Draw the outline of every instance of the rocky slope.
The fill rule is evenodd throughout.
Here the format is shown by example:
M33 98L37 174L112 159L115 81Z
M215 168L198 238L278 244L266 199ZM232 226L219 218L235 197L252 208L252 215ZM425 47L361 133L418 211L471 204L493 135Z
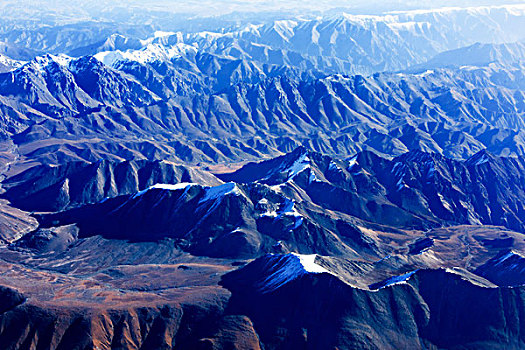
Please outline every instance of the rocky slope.
M286 349L301 346L317 348L491 348L498 346L514 349L523 348L521 309L522 288L520 252L525 250L524 234L491 224L503 225L523 232L521 204L523 199L522 158L498 158L484 151L463 162L417 151L387 160L367 151L349 159L337 159L300 148L282 157L246 165L233 173L213 175L163 162L120 162L73 163L58 167L38 166L4 180L5 194L16 206L37 211L52 210L57 212L33 214L34 226L0 247L0 297L7 308L0 312L0 342L8 348L146 348L217 349L240 348ZM57 189L64 183L70 183L66 191ZM47 201L37 200L43 192Z
M523 296L522 288L507 289L486 285L469 279L468 274L455 270L417 271L408 277L398 278L396 282L375 292L371 292L352 288L326 269L312 271L312 265L300 265L298 273L292 269L293 264L301 264L300 257L288 256L279 257L269 256L258 259L244 268L226 275L223 282L233 293L229 306L231 311L247 313L258 331L262 343L272 349L291 348L299 344L316 348L457 348L488 348L500 346L516 349L523 347L523 339L519 334L523 321L519 315L521 307L514 307ZM279 284L273 289L266 288L279 278ZM514 324L511 328L507 328L507 322Z
M29 211L59 211L64 209L98 202L119 195L132 194L159 183L196 182L211 185L219 185L221 181L205 171L168 162L139 160L135 161L115 162L101 160L95 163L73 162L60 166L36 166L9 178L2 183L5 192L3 196L16 206Z
M19 164L38 162L56 164L79 159L92 162L101 158L116 160L140 158L213 163L251 159L287 152L302 144L316 151L342 156L352 155L362 150L370 150L382 155L398 155L410 150L424 150L464 159L485 148L498 155L522 155L523 75L521 66L509 68L494 66L479 68L444 69L414 74L380 74L367 77L359 76L298 79L282 71L273 77L269 71L263 72L241 62L233 64L241 82L216 93L207 94L219 80L212 79L203 86L201 74L177 69L175 65L156 66L151 64L126 66L127 73L107 67L94 58L87 57L73 60L66 57L47 56L38 59L12 72L0 74L0 106L6 116L0 120L6 138L13 139L21 155ZM216 61L219 66L227 70L228 62ZM228 87L236 73L231 73L225 83Z
M300 148L290 154L267 161L248 164L234 173L218 175L226 183L217 185L220 180L197 171L193 176L177 173L177 168L161 163L145 163L136 171L130 163L113 164L103 163L73 167L48 168L34 187L23 180L42 169L36 168L6 180L6 192L3 196L22 209L37 211L59 211L55 213L43 213L36 216L42 229L77 224L80 238L101 235L109 239L127 239L138 242L152 242L168 238L182 249L196 255L236 258L258 257L262 254L294 251L305 254L317 253L321 255L381 258L395 251L381 237L386 232L400 242L410 245L407 252L416 255L435 245L435 239L419 232L409 243L403 239L405 230L422 231L446 225L494 225L525 233L525 219L521 204L525 195L522 176L524 164L522 158L498 158L482 151L466 161L451 160L435 154L412 152L390 160L368 152L361 153L349 160L339 160ZM519 239L509 237L495 240L508 241L505 249L519 244ZM482 237L475 238L482 246L491 244L490 240ZM129 176L120 176L123 170L130 171ZM197 181L201 183L181 182L187 180ZM47 201L38 201L43 195Z

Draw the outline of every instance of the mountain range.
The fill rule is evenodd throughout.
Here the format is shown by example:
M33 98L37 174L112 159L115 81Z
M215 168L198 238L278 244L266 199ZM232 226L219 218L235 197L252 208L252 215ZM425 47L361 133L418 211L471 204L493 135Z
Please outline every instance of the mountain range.
M401 6L396 1L368 13L369 2L312 11L263 11L226 13L227 5L208 4L213 17L189 13L152 1L49 5L0 3L0 311L0 349L467 349L524 349L525 199L525 8L522 4L438 8L421 4ZM188 1L181 8L204 6ZM235 2L235 8L255 5Z
M389 346L490 348L499 344L519 349L524 343L517 328L507 328L509 323L519 328L522 281L515 269L522 269L524 211L521 204L525 195L522 158L500 158L483 151L462 162L435 154L413 151L390 160L365 151L350 159L336 159L300 148L284 156L249 164L232 173L212 175L203 171L190 173L166 163L137 162L80 164L30 169L4 181L4 197L23 210L31 210L39 224L19 238L2 237L9 243L3 248L2 299L7 310L0 317L4 331L0 332L0 342L16 348L31 344L56 347L209 347L289 348L302 344L315 347L366 347L368 343L382 349ZM44 279L56 280L51 289L38 287L42 282L27 283ZM25 321L29 334L15 330ZM96 306L102 299L109 309L105 311ZM7 270L18 277L9 280ZM461 335L451 336L453 329Z
M298 77L290 70L265 72L239 62L212 60L195 56L199 63L208 62L214 74L205 76L205 66L191 65L183 69L176 66L182 63L176 60L169 64L123 64L122 71L110 68L91 56L75 59L62 56L43 56L11 72L0 74L0 105L5 116L1 122L5 138L12 140L23 160L52 164L73 160L95 161L107 157L130 160L135 157L165 159L195 163L236 162L281 154L301 145L307 145L313 150L334 155L350 156L362 150L371 150L380 155L395 156L413 149L434 152L462 160L485 148L494 154L506 156L523 154L522 116L524 112L523 71L521 64L506 66L496 64L480 67L440 68L417 73L383 73L370 76L354 76ZM216 85L227 84L227 88L217 91ZM75 145L68 142L75 138Z

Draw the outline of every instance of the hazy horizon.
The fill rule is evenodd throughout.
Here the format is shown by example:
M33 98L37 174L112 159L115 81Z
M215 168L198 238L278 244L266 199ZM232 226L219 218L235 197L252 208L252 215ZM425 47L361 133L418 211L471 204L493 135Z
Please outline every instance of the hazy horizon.
M81 14L90 17L95 17L110 12L116 8L139 9L146 9L150 11L164 11L174 14L188 14L207 17L224 15L237 12L243 13L258 12L278 12L283 11L287 13L310 12L322 13L338 10L363 14L377 14L392 11L404 11L422 9L434 9L446 7L463 7L494 6L524 4L521 0L493 0L477 1L471 0L437 1L423 0L419 1L413 0L401 0L393 1L379 0L371 1L359 0L355 1L335 0L304 1L296 0L287 1L237 0L233 1L229 0L208 1L148 0L143 1L133 0L119 0L115 1L101 0L93 2L57 0L50 1L38 0L4 0L0 5L0 13L4 16L14 17L26 12L30 12L36 10L41 13L51 13L55 12L65 16L75 17Z

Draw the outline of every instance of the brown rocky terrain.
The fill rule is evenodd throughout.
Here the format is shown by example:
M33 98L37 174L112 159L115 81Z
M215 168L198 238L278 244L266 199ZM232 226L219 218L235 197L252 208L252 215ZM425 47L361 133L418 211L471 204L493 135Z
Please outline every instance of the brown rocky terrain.
M247 165L233 173L218 175L222 180L202 170L193 170L157 162L119 162L74 163L61 167L40 166L5 179L5 194L3 213L20 220L3 230L5 244L0 249L0 294L4 307L0 314L0 343L8 349L225 349L366 348L447 348L488 349L498 346L518 349L524 347L522 307L525 238L518 223L499 220L492 207L503 207L520 222L522 213L515 205L522 199L521 159L498 158L484 152L466 161L455 161L431 154L413 153L389 160L366 152L346 161L299 149L283 157ZM396 193L411 190L415 195L409 202L397 200ZM472 196L471 186L487 189L487 196ZM395 213L397 220L385 221L385 208ZM53 189L66 181L72 184L67 191ZM495 183L489 180L494 171L502 181ZM47 201L37 200L43 192Z

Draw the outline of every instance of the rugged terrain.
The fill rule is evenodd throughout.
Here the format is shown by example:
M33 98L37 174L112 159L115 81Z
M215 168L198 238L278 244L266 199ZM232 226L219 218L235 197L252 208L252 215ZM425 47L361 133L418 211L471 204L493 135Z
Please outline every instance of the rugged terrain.
M339 348L455 348L523 347L521 307L525 243L524 210L523 160L519 158L499 158L484 151L465 161L452 160L439 155L415 151L390 160L365 151L350 159L336 159L300 148L286 155L257 163L250 163L235 172L213 175L202 170L191 172L164 162L99 162L88 165L74 163L57 167L39 166L4 180L4 198L10 198L16 207L31 211L32 228L18 238L3 230L1 293L5 306L0 317L0 341L8 348L199 348ZM492 181L496 173L500 182Z
M0 301L0 349L468 349L525 349L525 69L524 4L430 9L364 12L367 6L318 12L263 12L219 14L227 10L210 5L215 17L175 13L165 7L123 6L120 1L108 2L103 10L98 4L38 6L36 1L22 6L7 0L0 4Z

